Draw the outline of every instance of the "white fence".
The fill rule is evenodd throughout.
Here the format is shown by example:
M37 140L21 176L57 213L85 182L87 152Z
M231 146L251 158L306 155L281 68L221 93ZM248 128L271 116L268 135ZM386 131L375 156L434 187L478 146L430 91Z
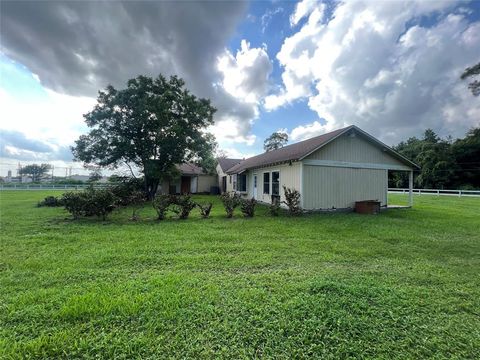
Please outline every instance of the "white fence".
M0 191L15 190L81 190L93 186L89 184L74 185L70 184L65 185L53 184L24 184L18 183L20 184L11 184L7 185L3 184L0 185ZM112 185L110 184L94 184L93 187L96 188L105 188Z
M480 190L451 190L429 189L413 189L413 194L418 195L434 195L441 196L439 195L454 196L480 196ZM388 191L390 193L399 193L408 194L409 189L401 188L389 188Z

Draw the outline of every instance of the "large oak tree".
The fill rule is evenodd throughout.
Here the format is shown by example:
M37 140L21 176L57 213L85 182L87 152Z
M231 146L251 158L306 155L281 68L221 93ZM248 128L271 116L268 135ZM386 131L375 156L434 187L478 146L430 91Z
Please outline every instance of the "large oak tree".
M210 158L215 145L213 135L206 132L206 128L213 123L213 115L216 110L207 99L198 98L185 89L185 81L173 75L169 80L161 75L154 79L144 76L129 80L126 89L118 90L109 85L105 91L100 91L95 108L84 116L86 123L91 129L88 134L80 136L72 149L75 159L88 164L94 164L104 167L117 168L122 165L139 168L143 172L145 181L145 189L149 198L153 197L160 181L174 173L174 165L189 161L200 162L204 159Z

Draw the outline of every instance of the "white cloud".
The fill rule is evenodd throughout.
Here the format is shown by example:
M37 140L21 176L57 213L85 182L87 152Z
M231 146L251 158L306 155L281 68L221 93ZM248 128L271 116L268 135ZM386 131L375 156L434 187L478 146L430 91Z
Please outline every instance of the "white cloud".
M480 45L480 22L470 23L465 17L465 11L455 11L453 2L373 2L353 1L338 4L330 18L325 21L321 15L324 9L318 4L315 10L305 4L304 8L299 9L300 3L292 16L294 25L304 16L308 16L307 22L294 34L286 39L277 57L283 69L283 86L277 93L266 97L265 104L266 110L272 110L296 100L306 98L310 108L318 113L319 117L325 119L325 125L316 122L300 126L293 130L291 136L299 139L351 124L355 124L390 142L421 133L426 127L431 127L443 135L461 136L470 127L480 123L478 98L474 98L459 78L464 68L478 62ZM408 28L408 24L415 23L422 16L430 16L438 21L429 26L417 25Z
M290 24L292 27L298 24L300 20L309 15L315 11L319 11L323 18L323 13L325 6L324 4L317 0L303 0L297 4L294 11L290 17Z
M262 28L262 32L263 34L269 25L273 17L278 14L283 12L285 10L281 7L279 7L272 10L268 10L262 15L261 20Z
M258 104L261 98L266 94L269 76L272 70L272 65L266 50L266 46L259 48L251 48L249 43L245 40L241 40L241 47L234 56L229 50L225 50L224 54L218 58L218 70L222 73L223 77L222 86L229 94L241 99L245 102L253 104Z
M84 124L83 115L92 109L95 103L95 99L87 97L79 97L60 94L51 90L46 90L46 95L39 98L23 98L11 96L4 90L0 88L0 117L2 120L2 130L18 131L22 133L28 138L43 142L53 147L71 145L86 128Z
M234 148L222 148L222 150L228 158L240 159L247 158L257 155L258 154L253 153L245 152L240 151Z
M266 50L266 46L259 48L251 48L249 43L245 40L241 40L241 47L234 56L229 50L225 50L223 54L218 57L217 67L222 76L222 80L218 87L224 90L238 101L242 102L244 109L250 116L229 109L217 115L215 125L210 128L220 143L225 142L244 143L251 146L255 141L256 137L250 131L254 120L258 117L260 101L267 94L269 77L272 70L272 65Z

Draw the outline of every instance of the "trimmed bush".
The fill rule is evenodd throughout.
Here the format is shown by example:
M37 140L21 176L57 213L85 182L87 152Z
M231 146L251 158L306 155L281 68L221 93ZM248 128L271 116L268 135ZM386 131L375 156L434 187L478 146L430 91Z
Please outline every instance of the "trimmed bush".
M136 222L139 218L138 212L142 209L146 200L145 191L134 190L133 191L129 196L127 199L128 202L132 208L132 213L131 220Z
M163 194L157 194L155 198L152 203L153 206L156 211L158 216L157 219L160 220L164 220L169 207L173 202L172 201L172 197L171 195Z
M85 214L85 210L86 198L84 192L67 192L63 194L63 195L61 200L66 210L71 213L74 219L78 219Z
M133 178L129 178L110 187L111 192L114 194L117 199L117 204L120 206L129 206L127 205L138 203L140 198L139 194L143 192L143 198L145 201L146 197L145 192L141 180Z
M246 217L252 217L254 216L255 208L257 201L253 198L249 199L241 199L241 210L245 218Z
M196 203L197 206L200 210L201 217L205 219L209 217L213 204L211 203L202 204Z
M239 195L235 194L223 193L220 197L223 204L226 212L227 214L227 218L229 218L233 217L233 214L235 209L240 203L240 199Z
M58 207L63 206L63 204L62 199L52 196L48 196L44 198L44 200L37 203L37 207Z
M108 189L96 189L90 188L85 190L86 201L85 204L85 216L95 216L103 218L101 220L106 220L108 214L110 214L115 208L117 200L114 194Z
M81 192L70 192L63 194L62 199L65 209L71 213L75 220L82 216L97 216L102 218L102 220L106 220L107 216L115 209L116 198L110 190L106 189L97 189L89 188Z
M186 219L188 218L191 211L196 207L196 203L191 200L191 196L184 194L186 195L174 196L173 199L173 205L176 205L171 210L178 214L179 219Z
M294 216L298 216L302 214L302 209L300 205L300 194L297 190L288 188L284 186L283 187L285 196L285 200L284 202L287 206L289 215Z
M280 204L278 201L274 201L270 204L269 209L269 211L270 215L275 217L279 216L280 210Z

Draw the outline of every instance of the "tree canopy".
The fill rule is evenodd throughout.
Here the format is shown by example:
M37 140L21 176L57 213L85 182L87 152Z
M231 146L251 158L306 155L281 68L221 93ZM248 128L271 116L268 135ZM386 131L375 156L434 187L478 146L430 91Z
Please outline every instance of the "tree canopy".
M267 152L280 148L287 144L288 140L288 135L286 132L278 131L273 133L264 141L264 150Z
M185 82L180 78L173 76L168 79L160 75L156 78L142 76L129 80L126 89L118 90L111 86L100 92L94 109L84 116L86 123L91 129L88 134L79 137L72 149L75 159L88 164L93 164L104 167L116 168L122 165L139 168L143 173L145 180L145 189L150 198L154 196L159 183L166 174L171 174L174 166L189 160L200 164L213 156L215 145L214 136L205 131L207 127L213 123L213 115L216 110L207 99L198 98L185 89Z
M468 132L464 138L455 140L450 138L442 139L431 129L426 130L422 138L413 137L404 142L401 142L393 148L416 163L421 167L420 173L415 177L415 186L422 188L451 188L480 188L480 128L473 128ZM398 173L392 173L390 177L390 186L397 187L408 187L408 181L406 174Z
M463 80L472 77L480 75L480 61L479 63L471 67L466 68L464 72L462 73L461 78ZM480 82L479 80L475 80L470 83L469 83L468 87L471 91L474 96L476 96L480 95Z
M51 168L52 167L48 164L30 164L32 165L27 165L23 167L19 170L19 174L22 175L31 177L32 181L35 182L40 181L44 176Z

